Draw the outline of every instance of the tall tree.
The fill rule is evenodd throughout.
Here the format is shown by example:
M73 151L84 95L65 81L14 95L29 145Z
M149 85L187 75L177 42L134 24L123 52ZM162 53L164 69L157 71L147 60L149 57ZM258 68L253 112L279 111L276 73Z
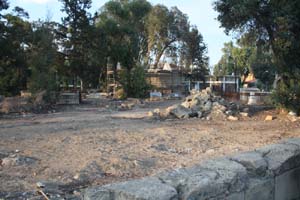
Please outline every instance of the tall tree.
M61 28L61 32L63 43L63 52L66 58L66 67L68 70L70 76L71 74L74 78L74 87L77 83L77 77L79 77L83 82L85 86L89 78L85 76L89 70L89 58L88 53L91 48L93 42L90 34L92 30L90 22L91 17L87 11L91 6L91 0L60 0L63 5L62 11L66 13L66 17L63 18L63 25Z
M235 65L234 67L233 49L235 48L233 42L227 42L229 43L224 43L224 47L222 49L223 54L219 62L214 67L214 75L217 76L231 75L235 71L234 69Z
M97 22L97 27L104 31L107 39L107 56L109 56L115 72L118 62L120 62L125 71L122 81L127 94L131 97L134 92L136 87L133 83L135 82L134 78L143 78L141 77L135 77L134 72L140 72L140 70L135 70L143 61L146 55L147 40L145 28L145 19L152 7L150 3L145 0L116 1L113 0L106 3L102 8L96 20Z
M98 17L98 21L97 25L105 31L107 36L109 48L108 49L108 53L114 63L114 67L119 61L126 68L130 71L136 62L142 62L146 54L147 40L145 26L145 19L147 15L151 9L151 4L145 0L132 0L130 1L110 1L105 4L101 10Z
M45 90L48 92L55 91L57 90L57 68L59 63L57 61L58 59L57 46L54 42L54 36L53 29L54 31L53 23L47 22L38 21L38 22L33 23L33 29L31 45L28 51L28 58L27 62L30 70L30 76L28 86L33 93Z
M28 67L26 63L27 50L30 44L31 24L25 20L28 18L28 14L22 9L18 7L13 9L13 13L11 13L0 16L1 21L0 40L0 56L0 93L7 95L17 95L22 89L26 89L28 73ZM1 5L5 8L8 7L3 4Z
M169 49L176 48L179 42L183 40L183 36L189 32L189 26L188 17L184 14L176 7L171 8L171 11L166 7L162 5L155 5L149 14L147 21L148 41L148 57L154 57L153 64L156 68L161 58L165 52Z
M208 70L208 57L206 56L207 50L206 44L204 43L203 38L203 37L197 28L198 27L192 27L190 31L185 35L183 39L184 43L183 50L185 57L187 61L187 66L193 65L203 69L203 71Z

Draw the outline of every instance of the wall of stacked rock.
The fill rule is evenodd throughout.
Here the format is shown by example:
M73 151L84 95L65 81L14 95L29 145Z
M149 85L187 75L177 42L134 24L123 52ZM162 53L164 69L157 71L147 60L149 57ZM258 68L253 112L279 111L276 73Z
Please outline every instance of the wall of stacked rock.
M292 138L251 152L247 152L236 155L205 161L193 167L180 169L162 173L152 177L120 183L90 188L85 191L83 198L85 200L123 200L127 199L134 200L229 200L295 200L300 199L300 138Z

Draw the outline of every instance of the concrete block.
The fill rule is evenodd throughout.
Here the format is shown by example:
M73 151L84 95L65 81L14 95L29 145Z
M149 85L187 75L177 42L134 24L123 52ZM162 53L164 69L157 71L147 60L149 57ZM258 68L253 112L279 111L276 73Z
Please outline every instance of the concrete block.
M177 191L172 187L168 185L162 183L159 179L155 178L146 178L137 180L120 183L113 184L101 187L97 187L91 188L86 190L84 194L84 200L129 200L127 199L134 200L177 200Z
M300 197L300 168L299 168L286 172L283 174L277 177L275 177L275 200L288 200L299 199Z
M274 198L274 193L275 185L273 177L268 179L250 179L248 186L248 188L245 193L245 200L273 200Z

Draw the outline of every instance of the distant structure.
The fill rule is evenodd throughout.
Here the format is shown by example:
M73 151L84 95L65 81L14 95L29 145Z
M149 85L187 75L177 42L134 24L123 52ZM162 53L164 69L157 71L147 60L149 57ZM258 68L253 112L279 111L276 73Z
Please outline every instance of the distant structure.
M114 95L118 86L118 83L116 79L117 71L121 70L121 66L119 62L117 65L115 70L114 67L110 60L110 58L108 58L107 67L107 78L106 76L107 84L107 94L111 96L115 96Z
M239 92L240 82L240 77L232 75L216 77L209 75L205 76L204 80L191 80L191 72L174 64L166 63L159 63L158 67L155 70L152 66L147 70L146 74L147 82L153 86L154 86L155 90L161 92L164 96L172 93L187 94L193 90L199 91L208 87L212 88L212 90L223 96L231 96Z
M186 80L187 81L185 73L177 66L173 64L167 63L159 63L157 70L152 67L146 71L146 78L147 82L153 86L154 86L155 90L160 92L164 95L167 95L173 93L184 93L187 88L185 84Z

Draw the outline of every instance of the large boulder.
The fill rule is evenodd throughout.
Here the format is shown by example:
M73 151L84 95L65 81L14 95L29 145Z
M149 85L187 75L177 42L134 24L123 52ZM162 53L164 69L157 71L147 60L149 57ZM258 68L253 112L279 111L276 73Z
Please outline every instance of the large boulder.
M189 118L191 114L192 116L192 112L191 109L185 107L181 105L176 105L172 106L166 109L168 113L169 113L179 119L188 118Z

